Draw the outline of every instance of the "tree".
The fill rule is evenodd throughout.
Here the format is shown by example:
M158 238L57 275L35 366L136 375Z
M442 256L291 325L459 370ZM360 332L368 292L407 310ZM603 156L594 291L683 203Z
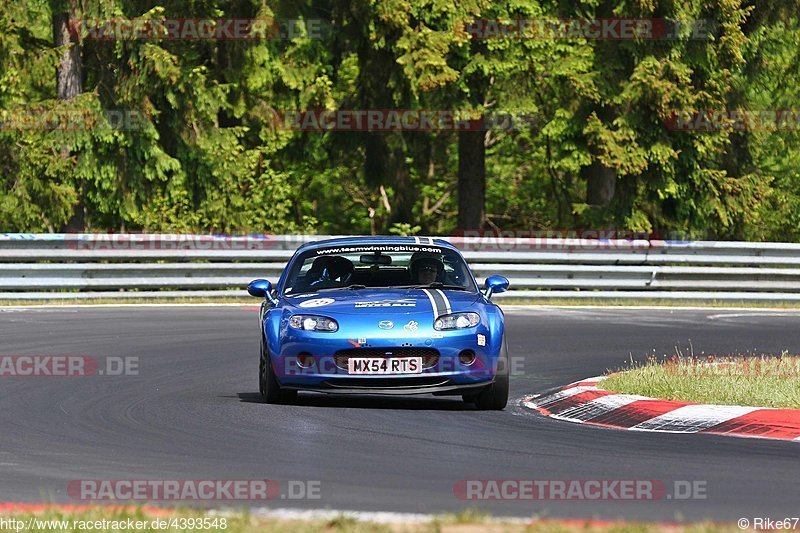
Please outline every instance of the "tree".
M797 106L800 69L797 0L752 4L739 0L666 1L582 0L578 2L490 0L313 0L264 2L256 0L20 0L0 10L0 228L5 231L57 231L63 229L113 231L398 233L448 233L457 228L526 229L612 228L740 239L800 239L799 138L797 128L713 128L709 131L680 130L670 126L676 115L701 116L705 110L791 110ZM163 18L186 19L189 12L195 18L267 18L286 22L328 20L327 31L319 37L300 31L282 38L254 40L95 39L73 19L147 19L156 27ZM495 34L477 38L464 28L467 21L584 19L605 18L711 20L709 40L686 33L667 39L595 40L576 37L517 39ZM448 111L462 119L484 117L489 123L468 128L385 132L295 131L278 119L289 110L403 109ZM492 127L493 117L513 116L511 127Z

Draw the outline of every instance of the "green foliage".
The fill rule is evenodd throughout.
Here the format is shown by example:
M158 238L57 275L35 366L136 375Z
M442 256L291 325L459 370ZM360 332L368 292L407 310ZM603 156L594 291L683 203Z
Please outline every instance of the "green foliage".
M417 234L421 230L421 226L417 225L413 226L407 223L396 223L389 229L389 233L401 236L412 236Z
M288 232L428 234L454 232L457 218L457 132L452 130L372 132L291 130L283 120L286 112L316 109L415 109L514 115L513 128L493 128L486 133L487 226L523 230L605 227L727 239L800 241L800 127L778 131L750 130L681 131L668 127L677 112L796 109L800 96L800 36L797 0L752 3L745 0L554 1L550 0L297 0L80 0L73 2L20 0L0 12L0 231L121 230L237 233ZM73 19L258 18L327 22L321 36L300 31L287 38L252 40L95 40L82 35L83 94L69 101L56 100L56 69L64 51L54 45L52 20L64 4L76 6ZM687 26L678 38L614 41L576 38L476 39L463 29L471 19L621 18L711 20L709 38L697 38ZM611 197L599 200L590 184L600 177L613 186ZM60 117L60 122L41 128L42 117ZM39 126L21 126L19 121L39 118Z

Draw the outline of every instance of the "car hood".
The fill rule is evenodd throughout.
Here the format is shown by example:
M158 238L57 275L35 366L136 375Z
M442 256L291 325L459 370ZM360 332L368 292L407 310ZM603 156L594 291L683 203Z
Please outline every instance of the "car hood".
M396 314L432 314L439 316L452 312L470 310L481 297L480 293L455 290L437 289L374 289L369 288L356 290L327 290L319 292L285 296L282 300L283 305L292 311L325 314L377 314L381 312Z

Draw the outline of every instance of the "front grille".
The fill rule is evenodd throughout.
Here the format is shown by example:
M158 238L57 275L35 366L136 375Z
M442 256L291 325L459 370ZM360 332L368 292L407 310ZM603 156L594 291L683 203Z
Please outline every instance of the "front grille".
M415 357L422 357L423 368L432 368L438 364L440 355L438 350L433 348L398 347L386 348L371 348L360 348L348 349L337 351L334 355L334 359L336 366L342 369L348 369L348 358L353 357L386 358Z
M370 389L414 389L428 387L435 387L449 384L451 380L438 377L430 377L421 376L417 377L393 378L332 378L323 383L329 387L334 388L363 389L367 391Z

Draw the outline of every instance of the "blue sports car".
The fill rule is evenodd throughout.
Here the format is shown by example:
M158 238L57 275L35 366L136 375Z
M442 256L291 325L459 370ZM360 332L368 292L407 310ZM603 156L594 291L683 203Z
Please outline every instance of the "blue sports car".
M508 352L504 334L504 316L500 308L490 301L492 294L507 290L510 282L502 276L489 276L481 293L461 253L447 241L425 237L352 237L313 242L298 248L274 287L268 280L255 280L247 287L250 295L266 299L261 306L260 392L267 403L291 403L299 390L356 394L412 394L457 395L481 409L503 409L507 404L509 384Z

